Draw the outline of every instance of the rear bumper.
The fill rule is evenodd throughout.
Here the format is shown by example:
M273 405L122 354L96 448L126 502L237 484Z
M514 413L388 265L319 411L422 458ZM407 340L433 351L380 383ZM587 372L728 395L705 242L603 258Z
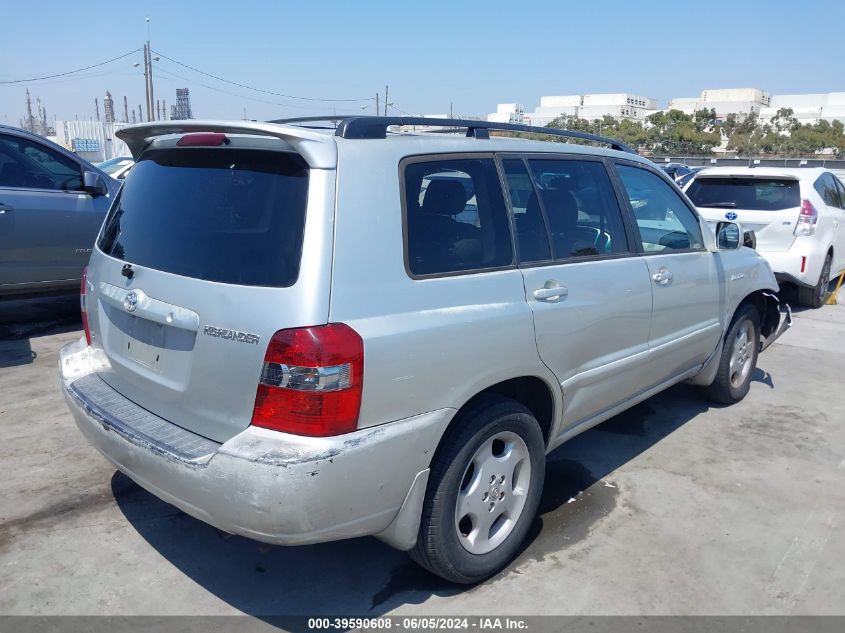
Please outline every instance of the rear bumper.
M412 546L418 524L416 508L405 509L407 499L419 499L416 482L424 484L432 454L454 411L445 409L340 436L328 438L307 438L250 426L221 445L155 417L131 403L96 377L97 360L83 340L63 347L59 362L65 399L81 432L111 463L145 489L188 514L222 530L269 543L295 545L385 533L390 543Z
M818 282L823 264L825 255L812 254L798 251L794 245L790 251L782 252L758 251L769 263L779 284L788 283L809 287L815 286ZM805 257L804 271L801 272L802 257Z

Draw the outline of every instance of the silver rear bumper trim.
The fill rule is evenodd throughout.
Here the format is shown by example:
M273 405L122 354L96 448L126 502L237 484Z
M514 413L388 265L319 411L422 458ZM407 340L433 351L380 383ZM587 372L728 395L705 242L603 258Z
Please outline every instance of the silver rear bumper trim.
M206 464L219 448L221 444L187 430L157 416L129 400L114 390L95 374L88 374L71 383L68 390L70 394L89 415L99 421L104 427L121 435L133 443L170 458L198 465Z

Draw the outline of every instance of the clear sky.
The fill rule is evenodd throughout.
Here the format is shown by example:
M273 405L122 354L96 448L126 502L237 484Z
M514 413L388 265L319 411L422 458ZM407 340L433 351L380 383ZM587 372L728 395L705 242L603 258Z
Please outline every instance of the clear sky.
M325 99L370 99L356 102L321 102L282 98L221 83L165 59L155 62L155 96L174 104L176 87L189 87L196 118L242 118L262 119L336 112L371 112L376 91L382 99L386 83L394 106L408 113L448 113L451 101L455 113L481 115L494 110L498 102L518 102L533 110L541 95L628 92L659 98L662 107L673 96L696 96L703 88L758 87L774 94L845 91L845 0L730 0L627 0L427 1L422 2L380 1L206 1L80 2L2 0L0 48L0 81L55 74L91 65L142 47L147 34L145 18L149 14L152 49L178 61L236 82L279 93ZM120 118L124 93L135 110L144 100L141 51L100 68L64 78L19 84L0 84L0 122L17 125L25 110L25 87L44 102L51 118L93 118L95 98L111 91Z

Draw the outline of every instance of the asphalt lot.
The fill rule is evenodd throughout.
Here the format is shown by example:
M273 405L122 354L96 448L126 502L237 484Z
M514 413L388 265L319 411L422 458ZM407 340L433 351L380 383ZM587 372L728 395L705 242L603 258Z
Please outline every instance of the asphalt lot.
M544 499L530 542L516 563L492 580L473 588L454 587L418 569L405 556L371 538L296 548L274 547L223 534L158 500L120 474L82 439L61 399L56 370L58 348L81 336L76 297L0 304L0 614L251 614L257 616L319 614L362 615L395 614L845 614L845 388L845 306L797 313L794 328L761 356L749 397L732 408L713 408L691 387L680 385L576 438L550 456Z

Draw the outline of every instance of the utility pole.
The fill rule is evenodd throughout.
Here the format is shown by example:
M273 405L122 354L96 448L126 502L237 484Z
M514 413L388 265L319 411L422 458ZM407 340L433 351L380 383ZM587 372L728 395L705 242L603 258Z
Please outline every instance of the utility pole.
M375 98L375 102L376 104L375 113L377 117L379 114L380 109L379 100L379 93L377 91Z
M147 39L145 48L147 57L147 79L148 91L147 96L149 104L148 109L148 120L152 120L155 115L155 108L154 88L153 77L152 58L150 40L150 19L148 15L145 19L147 26Z
M166 106L166 102L163 98L162 100L162 104L161 115L162 113L161 119L166 121L168 118Z
M99 107L98 102L98 98L95 98L95 104L96 120L99 121L100 121Z
M141 105L139 103L138 108L138 118L139 122L144 122L144 118L143 118Z
M453 115L453 104L451 101L450 104L449 117L450 119L454 118Z
M124 94L124 122L129 123L128 103L126 94L125 96Z
M145 102L147 114L147 120L150 120L151 116L150 107L149 80L149 67L148 44L144 43L144 69L145 91Z
M156 120L161 120L161 108L159 100L156 100Z
M386 85L384 103L384 116L388 116L388 90L389 86Z

